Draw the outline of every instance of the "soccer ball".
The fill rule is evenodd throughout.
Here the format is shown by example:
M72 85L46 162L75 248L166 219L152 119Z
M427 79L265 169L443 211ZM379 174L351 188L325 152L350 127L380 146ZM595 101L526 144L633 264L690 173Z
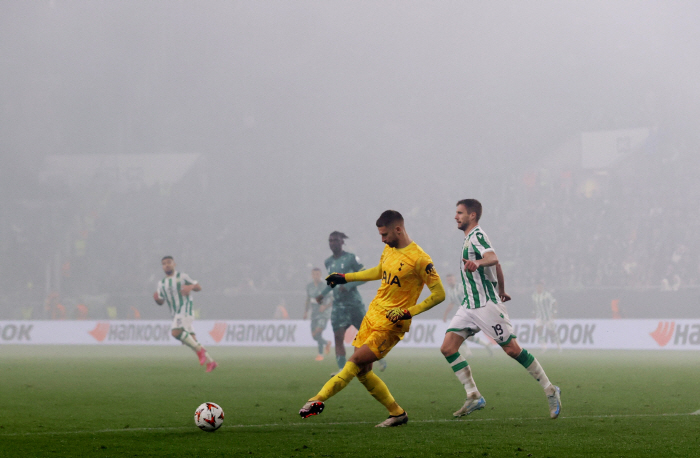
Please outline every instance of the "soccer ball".
M221 407L215 403L205 402L197 408L194 415L194 419L196 426L205 431L209 432L213 432L220 428L224 420L224 413Z

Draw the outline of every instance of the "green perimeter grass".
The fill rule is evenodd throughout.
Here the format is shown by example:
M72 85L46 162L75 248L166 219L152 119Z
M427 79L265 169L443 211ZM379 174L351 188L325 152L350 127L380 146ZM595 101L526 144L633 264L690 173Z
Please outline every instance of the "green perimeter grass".
M1 346L0 351L1 382L0 395L0 456L162 456L419 457L423 456L468 457L700 456L700 416L687 415L700 409L700 352L540 352L532 348L551 379L562 388L563 414L558 420L549 420L546 399L540 387L521 366L502 353L490 357L480 349L469 359L476 381L488 404L485 409L458 420L451 415L463 403L464 391L438 350L395 349L388 357L389 369L380 375L410 417L409 425L387 429L373 428L388 415L357 380L326 403L326 410L319 416L301 420L297 412L304 402L319 390L336 366L332 356L320 363L313 360L315 350L302 348L271 349L215 348L211 351L221 366L207 375L187 348L144 347ZM193 410L204 401L220 403L227 416L223 427L215 433L204 433L193 426Z

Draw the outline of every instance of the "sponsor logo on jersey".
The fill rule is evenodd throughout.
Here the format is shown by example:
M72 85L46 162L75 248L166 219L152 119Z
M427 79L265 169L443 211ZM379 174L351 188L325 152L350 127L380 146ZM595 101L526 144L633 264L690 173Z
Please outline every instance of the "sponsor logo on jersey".
M392 273L384 271L383 274L382 278L382 282L390 285L394 285L395 284L399 286L397 287L401 287L401 285L399 277L395 275L392 276Z
M433 263L429 263L426 267L425 272L426 270L426 274L430 275L434 275L436 273Z

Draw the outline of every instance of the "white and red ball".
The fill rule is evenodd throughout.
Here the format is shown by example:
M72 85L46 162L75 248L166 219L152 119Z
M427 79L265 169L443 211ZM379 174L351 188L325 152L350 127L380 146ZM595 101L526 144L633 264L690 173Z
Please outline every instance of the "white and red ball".
M194 415L194 419L196 426L205 431L209 432L213 432L220 428L224 420L224 413L222 408L217 404L210 402L205 402L197 408Z

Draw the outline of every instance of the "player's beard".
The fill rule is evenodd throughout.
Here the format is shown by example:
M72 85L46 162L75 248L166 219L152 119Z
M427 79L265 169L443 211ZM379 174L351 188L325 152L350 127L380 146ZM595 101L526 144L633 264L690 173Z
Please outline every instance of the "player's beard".
M167 271L165 271L166 275L166 276L170 276L173 275L174 271L174 268L173 270Z
M397 248L398 244L398 240L395 240L391 241L387 241L386 244L387 245L392 248Z
M467 223L458 223L458 229L462 231L465 231L468 227L469 224Z

